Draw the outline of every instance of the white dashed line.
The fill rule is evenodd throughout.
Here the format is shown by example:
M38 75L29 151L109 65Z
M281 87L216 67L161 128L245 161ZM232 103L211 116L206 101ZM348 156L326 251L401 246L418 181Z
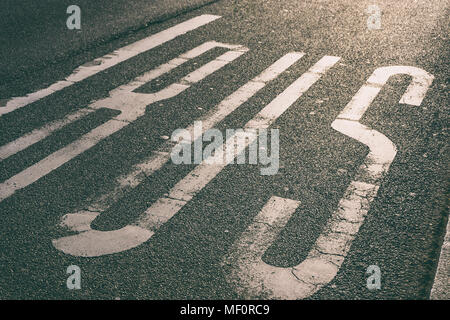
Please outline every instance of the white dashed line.
M202 15L176 25L160 32L119 49L111 53L87 63L74 70L73 73L64 80L56 82L47 88L40 90L23 97L17 97L9 99L6 104L0 107L0 116L18 109L30 104L72 85L100 72L108 69L120 63L172 40L179 36L196 29L213 21L222 17L214 15Z
M136 224L113 231L108 231L103 237L101 231L91 230L82 232L76 235L61 238L53 241L54 246L65 253L78 256L92 257L121 252L133 248L149 239L159 227L172 217L222 170L234 157L226 157L227 161L216 165L207 164L205 160L173 187L169 192L167 197L160 198L150 207L146 211ZM294 82L265 107L251 120L245 125L243 129L262 129L267 128L297 100L330 68L337 62L340 58L326 56ZM283 64L275 65L268 71L255 79L259 81L266 77L270 78L269 74L281 71L303 55L295 53L288 56L290 59L281 60ZM241 104L240 96L252 88L252 82L243 87L246 91L239 89L240 93L228 101ZM235 154L240 154L258 135L254 135L243 144L239 144ZM234 150L234 143L235 134L226 140L226 150ZM224 118L223 110L215 116ZM252 96L258 89L253 92L249 92L246 96ZM167 160L158 162L154 169ZM128 233L131 226L135 233ZM83 230L85 230L85 224L83 219ZM137 238L143 239L138 243ZM259 85L264 87L264 82ZM116 237L111 237L114 232ZM93 214L90 218L96 218Z

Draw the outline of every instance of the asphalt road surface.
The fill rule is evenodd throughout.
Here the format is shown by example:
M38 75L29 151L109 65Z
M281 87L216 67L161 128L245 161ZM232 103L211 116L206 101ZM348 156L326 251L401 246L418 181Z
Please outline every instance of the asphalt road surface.
M437 298L448 298L448 244L443 246L448 217L448 2L443 0L389 1L310 0L172 1L108 1L108 5L80 0L81 30L67 30L67 1L7 1L1 12L0 127L0 299L429 299L432 286ZM170 141L175 129L193 128L195 120L202 120L203 130L214 127L224 134L227 129L268 129L279 129L279 162L275 174L261 174L268 165L259 156L257 163L175 164L170 157L175 143ZM380 28L370 28L368 7L375 4L381 9ZM272 131L266 152L276 154L276 135ZM73 265L80 267L80 289L67 288L77 283L77 271L66 272Z

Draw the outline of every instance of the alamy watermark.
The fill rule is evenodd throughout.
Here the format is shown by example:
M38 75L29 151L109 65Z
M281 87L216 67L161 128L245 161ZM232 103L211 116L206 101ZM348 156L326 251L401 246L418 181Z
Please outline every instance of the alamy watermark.
M380 268L376 265L371 265L366 269L366 274L367 274L371 275L367 278L366 287L370 290L380 290L381 288L381 272Z
M66 25L69 30L71 30L75 29L80 30L81 28L81 10L79 6L75 5L71 5L67 8L66 13L71 15L66 19Z
M381 18L382 12L379 6L375 5L369 5L367 8L367 12L369 16L367 20L367 28L370 30L377 30L381 29Z
M279 166L279 129L226 129L225 134L225 143L224 137L221 131L217 129L210 129L203 131L202 121L194 121L193 133L186 129L178 129L174 131L171 137L172 141L177 143L172 150L171 155L172 162L175 164L199 164L203 163L210 164L250 164L255 165L260 164L266 167L260 169L261 175L274 175L278 172ZM269 135L270 131L270 148L268 147ZM204 148L203 146L204 141L208 143ZM246 150L248 146L248 159Z
M75 265L71 265L66 269L67 274L71 275L67 278L66 285L69 290L77 290L81 289L81 270L79 266Z

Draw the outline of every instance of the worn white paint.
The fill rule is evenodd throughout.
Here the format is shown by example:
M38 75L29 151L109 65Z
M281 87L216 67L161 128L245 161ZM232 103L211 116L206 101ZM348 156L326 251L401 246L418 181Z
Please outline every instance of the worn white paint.
M442 245L438 265L435 277L431 291L430 296L430 300L450 300L450 219L447 224L445 237Z
M64 215L62 225L74 231L88 231L90 228L90 222L93 221L98 214L108 209L112 203L116 201L131 188L136 187L145 180L145 178L161 168L170 158L170 152L173 145L172 141L167 141L147 159L137 165L126 175L119 177L111 191L103 195L88 207L88 217L85 211ZM202 134L207 130L212 128L258 92L269 82L275 79L284 71L301 58L305 54L301 53L289 53L278 60L258 76L241 87L225 99L217 106L200 119L203 124L203 130ZM194 125L185 128L193 135L194 133ZM75 219L74 223L67 223L67 219ZM194 137L196 139L200 137L199 132L195 131L198 135ZM78 226L76 221L80 221ZM87 220L89 222L87 226L86 225ZM62 240L58 243L64 242Z
M65 116L63 119L59 119L34 130L9 143L0 147L0 160L4 160L13 155L19 152L44 139L50 135L54 132L71 123L95 111L95 109L89 108L83 108Z
M304 261L298 265L290 268L272 267L263 262L261 257L287 222L294 209L295 203L288 199L272 198L258 215L254 222L233 246L225 260L225 265L231 265L231 270L227 276L229 283L234 283L237 291L248 299L268 298L275 299L298 299L307 298L334 279L350 249L352 243L368 212L371 203L375 198L382 180L396 155L396 147L388 138L379 132L365 126L358 122L362 117L390 76L397 74L407 74L412 76L412 82L400 102L420 105L434 77L421 69L410 67L386 67L377 69L332 124L334 129L368 146L369 153L358 170L355 179L351 182L339 204L337 209L332 215ZM292 204L286 209L286 204Z
M172 217L213 179L227 165L226 161L220 164L211 165L204 161L173 187L169 191L167 196L159 199L150 207L146 211L135 225L135 232L139 232L142 243L149 239L158 228ZM266 129L280 116L330 68L337 62L340 58L326 56L294 82L265 107L251 120L245 125L243 129ZM98 235L99 231L91 230L85 231L72 236L61 238L53 241L53 245L58 249L71 255L94 256L99 256L116 252L121 252L136 246L135 240L137 235L133 233L133 238L128 241L127 237L132 235L123 232L123 228L118 230L108 232L107 236L110 241L98 241L97 237L92 237L90 231ZM223 110L218 110L212 118L205 122L209 125L204 126L204 130L224 116L225 111L228 104L237 106L242 103L241 97L247 92L248 97L252 96L257 90L251 82L237 91L236 96L221 103ZM272 78L269 74L277 75L304 54L293 53L284 57L258 77L253 82L262 80L266 81ZM242 151L257 138L256 134L250 139L246 140L246 144L239 144L236 155ZM225 150L234 150L235 142L235 134L227 139ZM116 242L111 241L111 235L116 231ZM232 161L234 157L227 157L228 162ZM159 166L162 161L152 168Z
M141 97L141 102L139 112L143 115L145 107L141 105L147 101L149 105L155 100L154 96L150 96L146 94L136 94L131 92L148 82L166 73L188 61L216 47L223 47L231 49L237 49L240 47L210 41L205 43L154 69L137 78L128 84L120 86L110 92L110 99L104 99L86 108L77 111L64 117L63 119L54 121L23 136L1 147L0 148L0 160L3 160L42 140L57 130L77 120L100 107L113 108L121 98L123 99ZM242 54L242 49L222 56L222 59L236 58ZM207 65L193 73L194 76L207 75L209 66ZM130 108L129 103L124 102L121 107L114 109ZM218 65L225 64L226 59L217 62ZM190 83L196 82L190 78Z
M108 108L121 111L121 113L105 123L87 133L77 140L50 155L0 184L0 201L4 200L19 190L31 184L92 147L102 140L110 136L138 118L144 115L147 105L174 97L202 79L218 70L246 52L247 48L214 42L208 42L184 54L187 58L179 57L148 72L129 83L111 91L109 97L95 102L89 105L90 109ZM172 84L156 93L148 94L131 92L149 81L177 67L190 59L216 47L224 47L231 50L193 71L176 83ZM38 140L35 135L24 138L29 145L31 140Z
M292 272L292 268L281 268L272 266L263 262L262 257L265 252L272 244L298 207L301 202L274 196L273 195L254 219L252 224L248 227L236 241L230 249L230 253L226 258L223 265L230 267L225 274L229 283L234 284L239 293L247 298L260 297L264 287L270 290L268 298L280 299L299 295L295 292L306 286L308 290L312 286L305 283L295 281Z
M100 72L108 69L120 63L174 39L179 36L196 29L213 21L220 18L220 16L206 14L193 18L153 35L121 48L100 58L98 58L79 67L72 72L65 80L59 81L44 89L31 93L26 96L13 98L7 101L5 105L0 106L0 116L18 109L32 103L94 75Z
M404 74L412 77L411 82L406 91L401 98L399 103L419 106L421 103L433 81L434 76L419 68L407 66L390 66L376 69L367 81L367 83L360 89L341 113L338 118L359 121L370 105L391 76Z

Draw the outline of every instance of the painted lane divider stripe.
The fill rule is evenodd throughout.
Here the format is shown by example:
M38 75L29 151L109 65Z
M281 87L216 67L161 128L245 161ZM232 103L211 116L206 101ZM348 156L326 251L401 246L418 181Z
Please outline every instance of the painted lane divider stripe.
M7 101L5 105L0 105L0 116L18 109L37 101L74 84L90 77L100 72L108 69L120 63L161 45L178 37L216 20L222 18L219 16L205 14L188 20L155 34L114 51L102 57L96 59L81 66L74 70L72 74L68 76L65 80L59 81L46 88L29 94L23 97L15 97Z
M247 48L213 42L208 42L186 53L186 57L193 57L217 46L225 47L231 50L223 54L210 62L190 73L179 81L155 93L149 94L129 92L130 85L125 85L110 92L110 97L92 103L89 107L93 109L106 108L120 110L121 114L104 123L65 147L55 152L0 184L0 202L9 197L17 191L33 183L85 151L93 147L102 140L123 128L145 114L146 106L156 102L174 97L202 79L218 70L249 50ZM150 71L132 82L132 87L144 84L140 79L149 79L183 63L186 59L180 57L169 62L170 68L165 64L155 70Z
M210 165L205 161L200 164L170 190L167 197L160 198L151 206L145 212L136 224L126 226L120 229L112 231L99 231L90 229L90 222L99 214L95 212L85 212L81 215L70 215L66 225L78 231L84 231L78 234L54 240L53 245L58 249L68 254L76 256L92 257L121 252L135 247L150 239L157 229L171 218L182 208L226 166L228 162L233 161L234 156L227 156L225 163ZM267 128L310 88L320 77L341 58L326 56L294 82L266 106L251 120L245 125L243 129L263 129ZM256 133L237 148L235 155L241 152L257 138ZM227 153L234 151L236 134L225 141Z
M63 119L54 121L23 136L1 147L0 148L0 161L5 159L19 152L44 139L57 130L104 106L106 108L111 108L118 103L109 99L104 99L96 103L76 111L64 117ZM230 49L238 49L240 46L232 46L219 43L214 41L210 41L205 43L154 69L137 78L128 84L119 87L110 91L110 98L118 100L121 92L125 98L129 98L132 94L134 99L138 96L145 98L149 95L143 94L133 94L130 92L143 85L182 65L186 62L216 47L224 47ZM130 103L124 101L122 108ZM242 51L238 51L234 53L240 55ZM152 100L151 96L148 100L150 105ZM141 107L140 112L142 112L142 103L140 103ZM200 70L197 74L202 74ZM230 54L225 57L230 57Z
M334 279L350 249L352 243L368 212L371 203L375 198L381 183L396 155L396 147L389 139L379 132L365 126L358 122L375 98L377 94L366 94L370 92L379 92L388 79L395 74L406 74L412 76L412 84L399 102L419 106L433 80L433 76L420 69L412 67L386 67L377 69L332 124L334 129L368 146L370 151L339 203L338 208L332 215L304 261L298 265L290 268L273 267L264 263L261 258L263 254L289 219L297 204L292 200L273 197L258 215L255 221L232 247L223 264L233 266L227 278L230 283L236 284L236 290L248 299L257 299L263 297L274 299L298 299L307 298ZM260 225L264 221L269 225Z

